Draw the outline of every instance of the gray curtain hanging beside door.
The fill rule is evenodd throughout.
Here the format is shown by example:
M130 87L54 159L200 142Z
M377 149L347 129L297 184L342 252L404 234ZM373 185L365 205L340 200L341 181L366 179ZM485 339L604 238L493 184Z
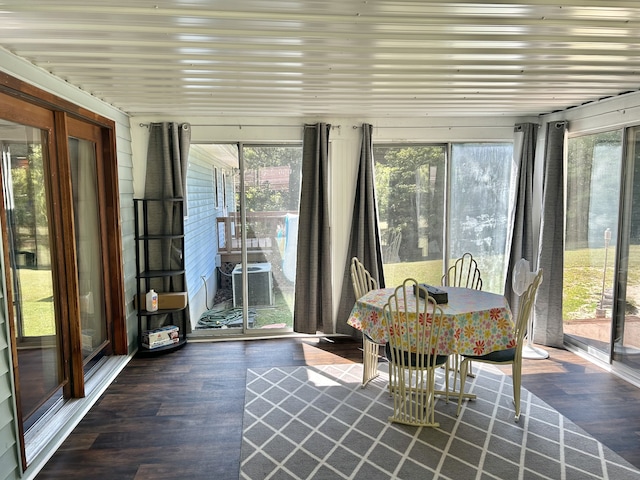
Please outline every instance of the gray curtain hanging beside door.
M300 333L313 334L320 333L333 334L332 311L331 253L328 187L328 171L329 137L331 125L323 123L312 125L305 125L303 139L302 177L297 249L293 331Z
M535 150L539 125L530 123L516 125L514 131L515 141L514 146L515 160L517 164L517 182L511 232L511 242L505 280L504 293L515 316L518 308L519 296L513 292L512 284L513 272L516 263L523 257L529 262L533 270L537 260L534 256L533 196Z
M363 124L360 158L352 218L349 244L342 282L342 287L337 319L336 332L357 336L358 331L346 324L347 320L356 300L352 286L350 269L352 257L357 257L382 289L385 285L384 280L381 243L378 222L378 215L375 191L372 133L373 127L369 124Z
M544 268L544 278L539 288L536 302L534 308L534 337L536 343L548 346L563 347L563 330L562 307L564 251L564 147L566 128L566 121L551 122L547 125L546 142L544 157L543 202L542 219L537 268Z
M184 199L182 209L174 202L151 202L147 205L149 234L169 235L183 231L184 216L187 210L186 195L186 174L191 135L189 123L179 124L173 121L149 124L150 135L148 147L144 199ZM150 262L148 267L153 270L172 270L181 268L184 242L177 242L173 240L162 240L157 246L149 245ZM186 292L186 281L184 275L152 279L151 286L160 292ZM172 316L185 315L188 331L190 326L188 309L165 316L153 317L158 324L149 326L155 328L168 324L181 324Z

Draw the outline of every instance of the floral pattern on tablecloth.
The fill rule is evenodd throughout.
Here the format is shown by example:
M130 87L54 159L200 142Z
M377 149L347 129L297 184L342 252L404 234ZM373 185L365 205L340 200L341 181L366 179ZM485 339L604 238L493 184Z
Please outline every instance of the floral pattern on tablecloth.
M464 355L481 355L495 351L514 347L516 343L511 311L505 296L465 288L445 287L438 287L448 291L449 303L440 305L446 323L443 327L438 353L444 355L457 353ZM381 312L390 295L394 293L394 288L372 290L356 301L347 323L351 326L367 334L372 340L381 344L386 343L386 321ZM409 302L415 302L415 296L409 295Z

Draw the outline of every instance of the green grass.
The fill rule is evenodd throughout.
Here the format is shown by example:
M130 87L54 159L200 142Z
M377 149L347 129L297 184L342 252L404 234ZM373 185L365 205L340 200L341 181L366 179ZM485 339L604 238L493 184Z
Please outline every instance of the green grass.
M256 308L256 315L253 328L261 328L270 325L284 323L288 328L293 328L293 286L284 292L279 288L274 288L274 306L263 308Z
M412 262L393 264L384 264L384 271L385 283L387 287L391 287L399 285L408 277L414 278L420 282L424 282L439 285L442 277L442 267L443 261L441 259L436 260L417 262Z
M603 290L603 279L605 292L611 292L613 288L613 278L615 266L615 248L609 247L606 253L604 248L596 249L578 249L565 252L565 259L563 283L563 318L564 322L580 319L593 318L595 310L599 305ZM627 284L631 286L640 285L640 245L630 246ZM627 311L633 311L636 307L633 295L629 294L627 298ZM605 252L607 261L606 276L604 272Z
M52 275L51 270L33 269L18 269L17 273L20 284L22 313L23 317L23 335L26 337L33 337L55 335L55 329L53 295Z
M563 321L569 321L577 319L592 318L602 296L603 278L603 273L605 258L605 248L598 249L580 249L565 252L565 259L563 284ZM392 286L399 285L409 276L425 282L439 284L442 270L442 260L384 265L386 286ZM630 247L628 285L640 285L640 246L635 245ZM613 287L613 277L615 265L615 250L612 246L606 252L607 268L605 280L605 291L611 291ZM627 301L627 311L634 309L639 306L633 304L633 300L629 294Z

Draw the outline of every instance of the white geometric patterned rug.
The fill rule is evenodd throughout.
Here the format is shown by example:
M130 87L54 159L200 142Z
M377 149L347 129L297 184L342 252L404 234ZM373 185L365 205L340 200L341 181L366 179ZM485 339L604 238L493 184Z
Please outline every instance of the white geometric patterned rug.
M380 363L381 374L365 388L361 389L362 364L353 364L255 369L248 370L245 403L240 478L248 480L275 479L360 479L517 480L613 480L640 479L640 471L526 390L522 388L522 414L518 423L514 422L511 378L489 365L474 364L476 378L467 380L466 390L477 394L477 400L465 402L460 417L455 416L457 398L446 404L443 398L436 402L436 419L440 424L440 428L419 428L394 424L388 421L393 402L388 394L386 364Z

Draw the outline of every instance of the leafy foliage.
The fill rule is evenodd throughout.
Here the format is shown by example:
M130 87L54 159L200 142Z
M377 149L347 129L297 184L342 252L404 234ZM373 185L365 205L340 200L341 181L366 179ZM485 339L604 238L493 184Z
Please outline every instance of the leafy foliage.
M401 147L393 146L375 146L374 157L376 161L376 188L381 226L388 239L394 231L403 233L399 254L402 261L421 260L424 256L421 241L421 237L440 243L442 236L442 218L444 210L444 181L444 167L445 153L443 145L413 146L415 145Z
M604 241L603 232L611 226L614 239L617 233L617 224L620 184L621 179L620 170L622 154L622 130L586 135L569 139L567 146L568 150L566 169L567 187L566 228L566 249L577 249L602 245ZM640 200L640 189L633 190L635 204ZM636 233L635 238L640 238Z
M11 174L14 206L12 219L15 224L14 241L16 251L26 250L35 251L36 242L42 248L41 242L47 239L48 217L46 203L46 194L44 178L44 168L42 156L42 146L37 144L11 144L12 163Z
M244 147L243 152L245 164L245 191L247 211L284 211L297 210L299 203L301 180L300 174L302 157L301 146L255 146L253 147ZM264 172L277 167L288 170L288 180L284 189L271 184L269 180L261 180ZM236 190L239 196L239 187Z

